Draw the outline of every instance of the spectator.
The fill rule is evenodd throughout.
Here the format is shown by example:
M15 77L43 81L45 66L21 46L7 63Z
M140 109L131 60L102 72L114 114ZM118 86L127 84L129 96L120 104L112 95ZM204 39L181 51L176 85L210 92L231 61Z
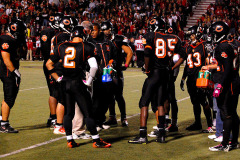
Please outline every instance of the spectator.
M28 60L32 61L32 55L33 47L33 43L31 39L32 38L27 38L27 50L28 48L26 58L27 62Z

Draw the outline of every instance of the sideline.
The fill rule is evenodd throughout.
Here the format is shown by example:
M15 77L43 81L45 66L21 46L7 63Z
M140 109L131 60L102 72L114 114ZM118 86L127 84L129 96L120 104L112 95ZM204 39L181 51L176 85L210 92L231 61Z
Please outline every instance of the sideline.
M61 136L63 137L60 137L47 141L37 144L24 148L11 152L6 154L0 155L0 158L2 158L13 155L19 153L23 152L27 150L33 149L44 145L49 144L51 143L65 138L65 136ZM130 116L127 116L128 119L136 116L140 115L140 113L136 114ZM191 97L186 97L184 98L177 101L178 102L180 102L188 99ZM120 119L116 120L119 121L120 121Z

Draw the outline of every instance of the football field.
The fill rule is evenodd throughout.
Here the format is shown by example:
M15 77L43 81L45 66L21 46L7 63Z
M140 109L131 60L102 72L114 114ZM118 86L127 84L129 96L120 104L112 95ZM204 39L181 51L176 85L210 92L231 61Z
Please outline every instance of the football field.
M128 140L135 137L139 132L139 109L138 104L141 94L142 85L146 77L138 68L130 68L124 72L124 86L124 95L126 102L127 112L129 127L123 128L118 120L118 127L111 128L100 132L100 136L106 141L112 143L112 147L104 149L93 148L91 140L75 140L80 143L80 147L71 149L67 148L66 138L62 135L54 135L52 130L46 128L46 124L49 114L48 99L49 95L42 69L42 62L27 62L21 62L20 71L22 75L22 80L19 93L15 104L10 115L10 122L13 127L19 130L19 134L6 134L0 133L0 158L5 159L29 159L33 160L46 159L114 159L118 160L123 159L172 159L239 159L240 155L240 150L234 150L227 153L221 152L212 152L208 151L208 147L220 144L207 138L208 134L197 131L190 132L184 129L194 121L193 110L185 85L185 92L181 91L179 86L183 68L181 68L176 84L176 95L178 102L179 109L178 120L179 132L168 133L166 139L167 143L163 144L157 143L154 138L147 138L151 142L146 145L132 144L128 144ZM152 126L156 125L155 115L150 110L148 121L148 133L152 132ZM206 120L202 110L202 120L203 128L207 129ZM2 83L0 83L0 99L3 99ZM117 119L119 119L120 115L118 107L116 105ZM237 112L240 113L239 107Z

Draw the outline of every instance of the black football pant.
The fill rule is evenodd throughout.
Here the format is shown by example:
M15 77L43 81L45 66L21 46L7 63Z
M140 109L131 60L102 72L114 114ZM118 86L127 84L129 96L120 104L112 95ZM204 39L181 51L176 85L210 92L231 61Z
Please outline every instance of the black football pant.
M106 117L105 115L109 107L109 106L112 102L114 98L113 91L113 83L111 82L107 82L103 83L99 75L96 80L93 83L93 98L92 96L93 104L93 111L94 119L97 125L101 126L106 119Z
M155 101L156 104L153 105L159 106L163 106L167 96L166 93L167 88L167 84L169 77L169 71L166 69L154 69L146 79L143 85L142 91L142 95L139 103L139 107L141 108L145 106L149 106L150 101L151 101L153 96L156 95L157 97Z
M136 51L137 61L137 66L139 67L143 67L144 63L144 51Z
M114 116L116 115L115 108L115 100L117 101L118 105L121 115L121 120L124 120L126 117L126 105L125 100L123 96L123 92L124 82L123 76L121 72L121 74L122 76L118 76L113 78L113 86L114 98L112 102L109 107L109 114L110 116Z
M63 92L66 93L62 96L64 96L65 115L64 116L64 126L66 133L67 136L72 134L72 121L74 117L75 113L75 103L76 101L84 117L84 120L86 124L88 130L90 131L91 135L97 135L98 133L96 129L96 125L93 118L92 110L92 103L90 94L87 90L87 88L83 83L81 79L77 80L69 80L62 82L61 87L62 85Z
M212 125L211 110L206 100L206 93L202 92L204 91L196 87L196 78L194 77L189 76L186 83L187 85L188 92L190 96L191 102L193 105L193 109L195 118L195 122L199 124L201 124L201 105L203 106L203 110L207 120L208 127L211 127Z
M239 130L239 118L237 112L238 99L239 95L232 95L232 93L230 89L230 87L224 87L222 92L218 98L217 99L217 103L218 107L220 110L221 118L223 121L223 138L222 145L226 146L227 145L229 144L229 139L231 131L232 133L232 143L236 143L238 142Z

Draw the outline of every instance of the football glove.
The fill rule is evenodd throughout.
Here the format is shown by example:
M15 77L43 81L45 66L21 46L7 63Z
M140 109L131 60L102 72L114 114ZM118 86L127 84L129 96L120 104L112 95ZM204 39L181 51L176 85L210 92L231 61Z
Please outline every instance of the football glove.
M21 81L21 75L18 69L16 69L12 72L15 78L16 82L16 86L18 87Z
M221 92L222 88L221 84L218 84L216 88L213 93L213 97L217 97L215 98L219 97L219 96Z
M181 80L180 85L181 90L184 91L184 86L185 80Z

